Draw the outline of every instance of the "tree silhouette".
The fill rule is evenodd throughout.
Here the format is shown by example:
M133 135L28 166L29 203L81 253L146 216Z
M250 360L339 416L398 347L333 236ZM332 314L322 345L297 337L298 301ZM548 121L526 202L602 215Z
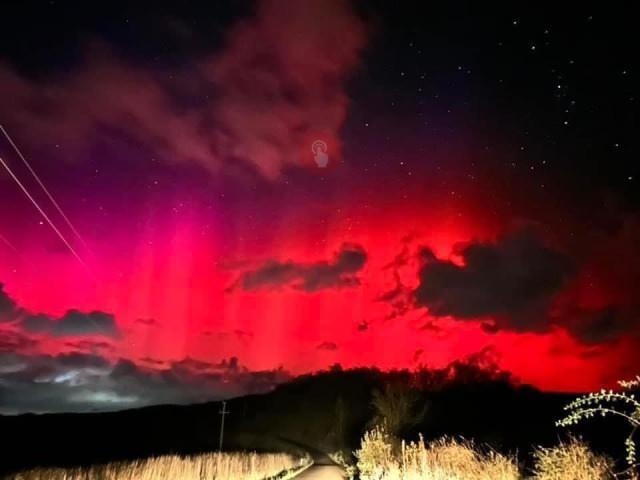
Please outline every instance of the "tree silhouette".
M424 418L428 409L428 403L422 399L420 393L403 383L387 383L383 390L375 389L372 394L372 405L375 411L373 421L373 425L383 425L389 434L396 437L400 437L413 427L419 424Z

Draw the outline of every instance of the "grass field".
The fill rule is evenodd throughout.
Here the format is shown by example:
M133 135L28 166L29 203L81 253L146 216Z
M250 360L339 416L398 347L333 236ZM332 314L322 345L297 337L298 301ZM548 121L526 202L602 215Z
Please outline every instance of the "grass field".
M114 463L82 469L36 469L23 472L10 476L7 480L156 480L161 479L186 480L260 480L273 478L304 465L308 460L285 454L229 453L212 453L187 457L175 456L162 456L138 461Z

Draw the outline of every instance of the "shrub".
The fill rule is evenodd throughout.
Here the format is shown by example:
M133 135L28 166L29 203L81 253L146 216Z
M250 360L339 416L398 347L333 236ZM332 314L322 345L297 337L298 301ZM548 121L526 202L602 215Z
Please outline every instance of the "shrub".
M550 448L539 448L534 452L535 464L534 469L535 479L540 480L604 480L614 478L612 471L613 464L609 458L592 452L584 442L576 440Z
M350 452L348 451L338 451L328 454L332 461L341 466L344 470L347 476L347 478L352 479L358 474L357 467L353 464L353 459Z
M365 433L361 442L361 448L354 453L357 460L357 467L360 473L361 480L381 480L389 477L385 476L391 471L396 462L393 450L394 439L387 432L384 426L377 426Z
M628 468L622 473L633 479L637 478L636 449L634 435L640 427L640 403L635 398L632 391L640 388L640 376L631 381L621 381L617 383L623 388L623 392L615 392L611 390L602 390L596 393L592 393L578 398L565 407L566 417L555 423L564 427L577 424L584 420L597 416L606 417L620 417L630 425L631 430L624 442L626 453L626 460Z

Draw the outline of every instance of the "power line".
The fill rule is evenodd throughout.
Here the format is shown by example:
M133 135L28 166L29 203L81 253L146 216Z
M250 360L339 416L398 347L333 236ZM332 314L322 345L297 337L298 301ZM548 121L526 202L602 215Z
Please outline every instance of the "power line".
M0 235L0 241L3 243L12 250L17 252L17 250L13 244L5 237L1 234Z
M88 266L75 250L58 228L28 191L22 183L16 176L7 163L0 156L0 162L27 197L50 226L73 255L83 266L89 274L92 274Z
M32 167L16 144L2 125L0 125L0 129L14 150L45 193L51 202L65 221L74 235L78 238L85 248L89 249L87 244L53 196L43 182L39 176Z

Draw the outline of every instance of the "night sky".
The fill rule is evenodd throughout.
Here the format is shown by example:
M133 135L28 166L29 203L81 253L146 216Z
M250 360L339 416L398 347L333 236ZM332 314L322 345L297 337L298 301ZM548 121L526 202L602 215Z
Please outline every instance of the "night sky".
M548 3L284 1L232 2L79 2L25 0L4 5L0 23L0 121L39 179L35 178L4 135L0 143L0 241L0 413L116 409L165 402L187 403L264 390L295 375L331 367L434 368L469 359L508 371L519 381L545 390L580 391L603 388L639 372L640 358L640 194L637 24L627 2L605 2L596 8ZM311 147L317 139L327 144L328 166L318 168Z

